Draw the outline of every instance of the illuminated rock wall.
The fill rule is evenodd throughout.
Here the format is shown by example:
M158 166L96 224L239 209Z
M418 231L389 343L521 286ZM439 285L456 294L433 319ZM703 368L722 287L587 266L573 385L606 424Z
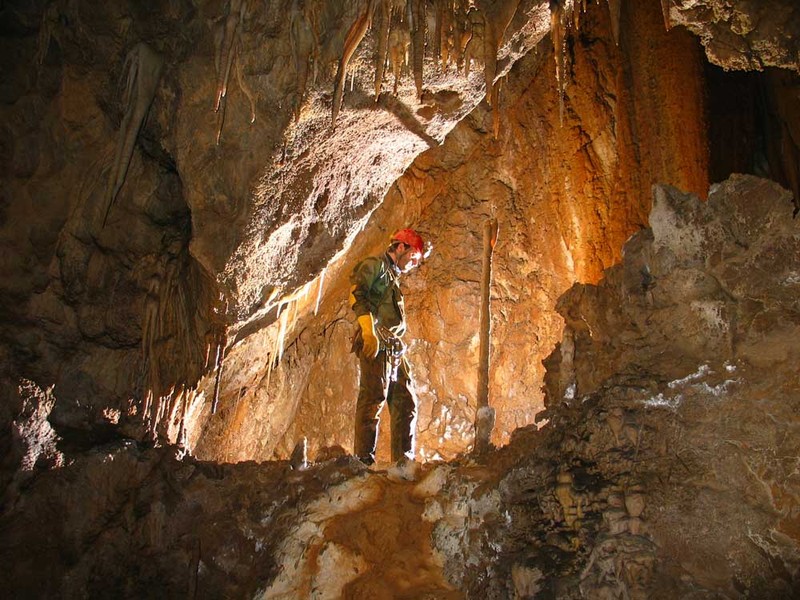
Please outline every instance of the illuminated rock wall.
M214 457L219 448L236 447L234 455L244 459L254 447L270 449L270 439L284 456L301 436L308 436L312 450L337 443L350 450L357 381L356 358L348 353L352 319L346 306L347 272L362 255L382 251L393 229L413 224L436 246L431 259L405 282L412 343L410 355L420 391L419 442L422 457L451 457L471 444L477 377L479 296L483 219L495 214L501 226L494 260L492 401L499 413L494 442L505 443L514 428L529 424L542 406L542 361L561 333L561 319L554 311L555 299L575 281L596 281L603 269L617 262L622 243L645 222L653 182L666 181L702 195L708 184L701 55L698 42L683 30L665 31L658 6L630 8L623 13L619 46L614 43L605 6L591 5L571 48L569 78L564 97L562 125L553 53L549 39L514 67L501 89L498 137L493 137L494 115L483 104L449 135L443 145L421 155L391 190L370 221L368 240L355 246L338 264L338 271L327 274L320 315L299 325L298 344L277 370L294 383L261 390L256 401L245 396L248 417L263 424L253 443L243 431L253 432L253 422L210 423L213 442L198 448L202 456ZM276 440L276 415L298 410L284 440ZM231 361L231 371L241 372L240 363Z
M644 222L653 181L668 182L703 195L708 178L707 121L699 43L680 26L666 32L660 3L508 1L484 4L465 16L464 4L406 3L412 13L426 7L427 42L420 85L419 15L395 14L390 37L398 50L408 41L409 63L388 61L401 68L396 92L389 72L375 96L376 52L379 56L385 3L201 1L154 2L146 10L131 2L8 2L2 8L1 163L2 327L3 423L8 423L23 408L15 392L24 377L50 393L55 402L50 418L57 432L80 449L118 436L186 444L204 457L227 460L284 456L304 434L313 448L349 443L356 372L349 350L350 314L344 303L347 273L358 258L382 250L392 228L413 223L438 245L431 262L407 281L415 342L411 353L423 398L419 427L423 456L450 456L469 445L474 407L475 324L480 221L494 211L502 222L496 261L493 397L500 411L496 442L530 420L540 407L541 358L553 344L561 322L551 309L558 295L575 280L592 281L617 258L621 242ZM732 12L718 3L671 3L667 23L688 26L724 67L744 66L735 60L746 50L765 64L783 66L795 50L796 7L776 0L772 13L739 1ZM781 72L774 110L783 137L769 146L767 174L797 189L798 146L794 75ZM730 33L746 42L724 60L710 46ZM372 23L348 60L359 24L368 6L377 7ZM339 91L344 90L334 128L331 122ZM342 88L340 64L349 69Z
M555 599L720 597L795 599L800 581L799 485L796 474L800 397L796 373L798 359L800 238L789 194L773 182L739 174L710 190L708 202L668 186L656 186L649 224L626 244L624 257L598 285L576 284L563 295L558 307L566 322L562 345L548 358L547 425L519 429L506 447L479 458L369 469L352 456L331 457L306 466L299 461L207 463L168 448L144 448L128 440L100 445L65 462L52 452L53 436L44 418L53 397L29 383L19 389L27 408L17 423L27 446L20 471L3 496L0 584L10 597L251 597L263 599L322 597L526 598L546 594Z

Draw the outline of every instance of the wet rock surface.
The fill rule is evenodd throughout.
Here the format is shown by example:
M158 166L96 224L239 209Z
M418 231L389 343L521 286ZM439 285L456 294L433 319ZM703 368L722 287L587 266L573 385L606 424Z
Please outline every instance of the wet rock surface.
M23 461L29 475L19 495L5 493L1 521L4 589L22 595L149 597L351 597L619 598L796 597L800 584L800 540L797 524L800 490L796 475L800 391L795 366L798 358L796 272L800 264L800 237L789 194L772 182L739 175L710 190L708 203L670 187L656 187L650 226L627 242L622 263L608 270L597 286L575 285L558 303L566 323L563 342L548 360L546 423L517 430L509 445L477 461L466 456L452 462L369 469L345 455L293 470L288 461L217 466L176 455L176 449L144 449L120 442L85 453L52 470ZM35 567L44 559L49 564L45 573Z

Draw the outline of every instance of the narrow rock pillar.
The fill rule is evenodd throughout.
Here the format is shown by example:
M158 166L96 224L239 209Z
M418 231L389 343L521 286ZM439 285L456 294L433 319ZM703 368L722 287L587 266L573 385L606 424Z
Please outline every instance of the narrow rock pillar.
M475 424L475 437L474 452L481 455L489 448L491 434L494 426L495 418L494 410L489 405L489 373L491 330L491 316L490 307L493 251L497 241L498 225L496 218L489 218L484 225L483 263L481 292L480 343L477 397L477 410Z

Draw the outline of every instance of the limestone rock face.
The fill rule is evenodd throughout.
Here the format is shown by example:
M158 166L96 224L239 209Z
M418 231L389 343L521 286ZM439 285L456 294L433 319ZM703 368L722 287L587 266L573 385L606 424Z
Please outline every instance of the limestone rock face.
M709 58L712 62L728 69L757 70L772 66L800 71L800 43L797 38L800 33L800 8L791 0L781 0L769 3L740 0L721 2L714 0L664 0L665 18L670 25L683 25L700 36Z
M507 446L475 460L468 457L449 463L381 465L370 470L348 456L329 457L296 471L288 461L215 465L177 454L174 449L145 449L119 442L95 448L59 469L34 470L21 495L3 498L0 586L13 596L116 597L356 597L525 598L544 594L558 599L723 597L794 598L800 588L800 488L796 476L800 390L796 379L800 237L789 194L770 181L738 175L710 190L708 203L671 187L656 186L650 227L627 242L621 264L606 270L598 285L574 285L558 304L566 322L564 341L548 360L546 425L519 429Z
M385 250L391 232L412 223L435 247L429 261L403 281L409 321L410 356L420 395L419 450L423 458L451 458L471 445L476 406L480 274L483 221L492 214L499 218L500 234L494 258L492 370L490 392L497 414L494 443L506 443L513 429L531 423L542 405L542 361L560 336L562 321L554 309L555 299L576 281L597 281L603 269L617 262L622 243L646 221L653 183L661 180L702 195L707 191L708 166L700 44L683 30L665 31L658 6L631 6L623 12L619 47L614 42L607 7L598 3L581 16L582 35L576 38L571 76L564 99L559 97L550 40L516 62L504 81L498 111L481 104L436 147L423 153L391 188L369 222L368 231L297 300L282 310L281 324L245 339L230 351L222 380L221 414L207 422L195 451L206 459L286 456L300 436L307 436L311 449L336 443L351 449L357 379L356 358L349 353L352 316L346 304L349 271L362 257ZM287 332L287 356L267 379L262 365L251 364L254 356L276 355L280 330ZM317 316L309 315L321 288L322 294Z
M793 297L795 293L794 259L797 255L795 224L790 218L790 195L771 183L744 176L735 176L711 190L707 204L669 187L655 186L649 230L635 235L625 246L623 263L607 272L601 287L577 286L559 300L559 310L567 322L565 340L548 359L548 396L553 403L563 397L595 393L612 373L648 372L655 381L670 379L712 358L721 365L741 359L760 367L787 363L796 353ZM663 351L645 354L638 351L639 343L652 347L664 339ZM595 300L599 293L616 296L605 306ZM604 361L592 361L587 357L594 352L604 357ZM585 362L576 362L577 355L584 354ZM766 297L783 299L776 302Z
M424 95L416 89L406 63L403 38L399 40L395 91L372 94L376 32L369 35L349 60L349 84L334 127L331 122L334 79L351 25L366 16L376 3L208 1L154 2L145 11L138 2L59 2L10 2L2 6L2 160L2 212L4 340L16 371L45 387L56 385L53 423L77 443L96 443L95 431L108 429L107 408L118 413L117 434L137 438L197 438L192 416L202 411L208 418L213 390L200 399L194 391L201 376L218 377L222 349L276 322L281 307L353 239L394 181L420 152L441 143L449 130L483 98L481 70L465 74L463 51L440 69L432 48L427 59ZM499 39L494 51L506 70L546 33L548 21L541 2L506 2L511 11L504 23L510 45ZM266 365L281 357L249 359L265 380ZM404 11L398 11L395 30L408 33ZM221 396L232 401L242 390L226 387ZM292 422L291 398L278 407Z
M528 423L541 404L535 399L542 374L537 358L548 352L560 326L552 301L575 280L594 281L616 259L620 242L645 221L651 184L659 180L702 195L707 183L703 94L697 44L681 27L666 31L660 3L551 3L535 0L477 3L476 11L446 14L440 3L410 2L392 16L387 2L215 1L99 2L5 2L0 10L3 81L0 85L0 240L2 247L3 357L12 367L3 389L4 423L11 427L22 377L51 392L56 404L49 420L70 443L83 447L117 437L186 443L206 457L225 460L288 454L297 439L308 433L312 448L347 443L354 371L346 362L346 277L350 265L365 253L381 250L391 227L413 223L438 242L444 262L462 264L453 282L436 258L415 295L430 312L417 323L417 365L426 402L427 457L440 445L448 456L469 445L472 409L472 330L461 312L431 317L438 304L474 306L472 258L446 248L490 211L502 212L507 253L499 273L495 387L511 381L498 422L501 442L514 426ZM669 3L667 24L682 23L701 37L711 58L726 68L791 67L796 48L796 7L787 0L763 3L714 1ZM375 87L376 55L387 39L395 54ZM354 24L371 24L353 49ZM380 37L385 16L395 20L388 38ZM539 324L535 337L522 332L529 319ZM781 114L795 115L791 92ZM797 176L796 160L787 159L786 173ZM443 370L443 357L455 357L454 369ZM547 248L540 261L529 249ZM319 384L321 371L335 383ZM452 47L456 30L463 48Z

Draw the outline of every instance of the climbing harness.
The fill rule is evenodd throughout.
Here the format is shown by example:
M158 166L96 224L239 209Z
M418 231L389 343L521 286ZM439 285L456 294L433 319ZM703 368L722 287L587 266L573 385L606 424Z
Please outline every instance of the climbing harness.
M380 341L380 347L385 351L387 362L390 367L389 377L390 381L397 381L398 370L402 362L406 350L406 346L399 337L395 335L386 327L379 326L377 329L377 334Z

